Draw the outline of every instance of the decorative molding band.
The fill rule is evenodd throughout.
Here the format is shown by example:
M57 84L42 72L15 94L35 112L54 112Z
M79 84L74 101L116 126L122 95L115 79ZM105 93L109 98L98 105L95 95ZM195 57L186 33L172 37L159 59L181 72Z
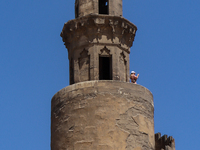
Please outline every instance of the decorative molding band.
M62 31L60 35L62 37L63 41L65 44L67 49L70 49L77 45L77 43L85 43L83 44L90 43L100 43L104 42L105 44L105 40L102 39L103 36L107 38L106 41L108 44L110 43L122 45L122 47L129 48L131 47L134 40L135 34L137 30L137 27L133 24L124 18L122 17L117 16L101 15L96 15L93 14L89 15L72 20L71 20L64 24L63 30Z

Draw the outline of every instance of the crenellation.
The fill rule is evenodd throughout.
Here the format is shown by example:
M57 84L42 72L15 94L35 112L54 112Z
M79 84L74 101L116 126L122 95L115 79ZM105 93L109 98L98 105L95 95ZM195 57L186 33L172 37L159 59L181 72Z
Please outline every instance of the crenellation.
M165 135L161 136L161 133L157 133L156 135L155 133L155 143L156 149L154 150L163 150L161 149L166 150L175 150L175 141L173 137L171 136L167 137L169 136Z

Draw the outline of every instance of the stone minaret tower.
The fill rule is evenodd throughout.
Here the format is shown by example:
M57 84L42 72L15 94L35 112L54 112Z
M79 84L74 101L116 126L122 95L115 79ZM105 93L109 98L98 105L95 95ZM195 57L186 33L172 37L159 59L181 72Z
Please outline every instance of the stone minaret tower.
M51 114L51 150L155 150L154 121L154 110L153 97L150 91L144 87L136 84L129 83L129 61L130 47L132 46L137 28L134 24L122 17L122 0L75 0L75 19L69 21L65 24L61 33L62 38L68 51L68 57L70 64L69 68L70 72L70 85L56 93L52 99ZM158 144L161 138L160 133L157 137ZM163 146L160 144L159 149Z

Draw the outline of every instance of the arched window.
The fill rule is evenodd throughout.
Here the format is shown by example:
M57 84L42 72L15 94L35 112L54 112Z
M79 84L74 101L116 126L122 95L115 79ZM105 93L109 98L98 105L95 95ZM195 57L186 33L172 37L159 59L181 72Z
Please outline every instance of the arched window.
M112 80L112 55L110 54L110 50L109 50L105 47L99 51L101 51L101 52L99 56L99 80Z
M107 0L99 0L99 14L109 14L109 1Z

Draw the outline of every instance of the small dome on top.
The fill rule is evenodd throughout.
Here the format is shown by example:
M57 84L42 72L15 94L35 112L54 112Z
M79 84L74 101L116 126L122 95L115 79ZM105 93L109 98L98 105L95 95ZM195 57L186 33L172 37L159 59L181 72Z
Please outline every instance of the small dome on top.
M97 14L117 16L122 16L122 0L76 0L75 3L75 16L76 18L84 16L91 14Z

